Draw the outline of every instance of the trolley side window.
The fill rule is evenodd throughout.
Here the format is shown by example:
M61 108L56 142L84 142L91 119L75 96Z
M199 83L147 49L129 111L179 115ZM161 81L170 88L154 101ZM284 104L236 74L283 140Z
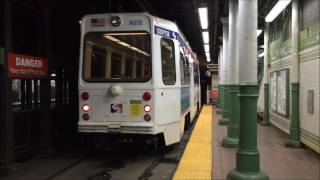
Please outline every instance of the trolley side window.
M199 86L199 68L198 70L199 66L195 63L194 64L194 70L193 68L194 72L194 84L197 86Z
M180 53L180 61L181 77L181 84L184 85L190 85L190 65L188 59L184 57L182 53Z
M164 38L162 38L160 44L161 42L161 53L162 71L162 78L165 85L174 85L176 82L176 75L175 58L174 43L172 40Z
M142 32L119 32L115 33L107 32L88 32L84 38L83 61L83 79L88 82L147 82L151 77L151 43L150 34L146 32Z

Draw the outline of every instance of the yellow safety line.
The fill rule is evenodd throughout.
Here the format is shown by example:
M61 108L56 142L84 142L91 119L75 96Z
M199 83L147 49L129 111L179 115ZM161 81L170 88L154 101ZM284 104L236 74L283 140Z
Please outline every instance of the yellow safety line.
M204 105L201 112L197 122L194 128L191 136L184 152L177 169L173 177L173 180L196 180L200 179L207 180L211 179L212 173L212 105Z

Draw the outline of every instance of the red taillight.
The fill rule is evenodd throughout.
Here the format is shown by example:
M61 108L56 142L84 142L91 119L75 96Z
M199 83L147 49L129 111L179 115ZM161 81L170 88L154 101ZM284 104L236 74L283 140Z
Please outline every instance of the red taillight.
M86 113L82 115L83 120L87 121L88 119L89 121L89 115Z
M149 105L145 105L144 108L145 113L146 112L150 112L151 111L151 107Z
M86 104L82 106L82 109L84 112L88 112L90 110L90 106Z
M149 114L145 114L147 115L144 115L144 120L146 121L150 121L151 120L151 116Z
M143 99L146 101L150 100L151 98L151 94L149 92L145 92L143 95Z
M81 95L81 99L84 100L90 99L89 98L89 93L87 92L83 92Z

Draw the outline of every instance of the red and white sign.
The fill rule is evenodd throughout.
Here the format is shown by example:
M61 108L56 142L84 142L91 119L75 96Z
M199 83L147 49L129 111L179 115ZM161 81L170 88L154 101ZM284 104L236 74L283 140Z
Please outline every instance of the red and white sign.
M207 64L207 68L210 69L218 69L219 68L219 64Z
M43 78L47 77L48 73L48 62L47 58L41 57L37 57L25 55L16 54L12 53L8 53L8 77L15 78Z

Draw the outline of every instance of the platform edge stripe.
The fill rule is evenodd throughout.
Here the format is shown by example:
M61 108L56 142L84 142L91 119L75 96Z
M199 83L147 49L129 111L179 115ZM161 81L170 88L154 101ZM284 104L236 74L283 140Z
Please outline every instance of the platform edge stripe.
M174 180L187 179L212 179L212 164L213 160L212 153L212 143L213 145L212 138L212 105L204 105L201 111L195 126L180 161L176 170L173 177ZM197 154L201 154L201 156L197 156Z

